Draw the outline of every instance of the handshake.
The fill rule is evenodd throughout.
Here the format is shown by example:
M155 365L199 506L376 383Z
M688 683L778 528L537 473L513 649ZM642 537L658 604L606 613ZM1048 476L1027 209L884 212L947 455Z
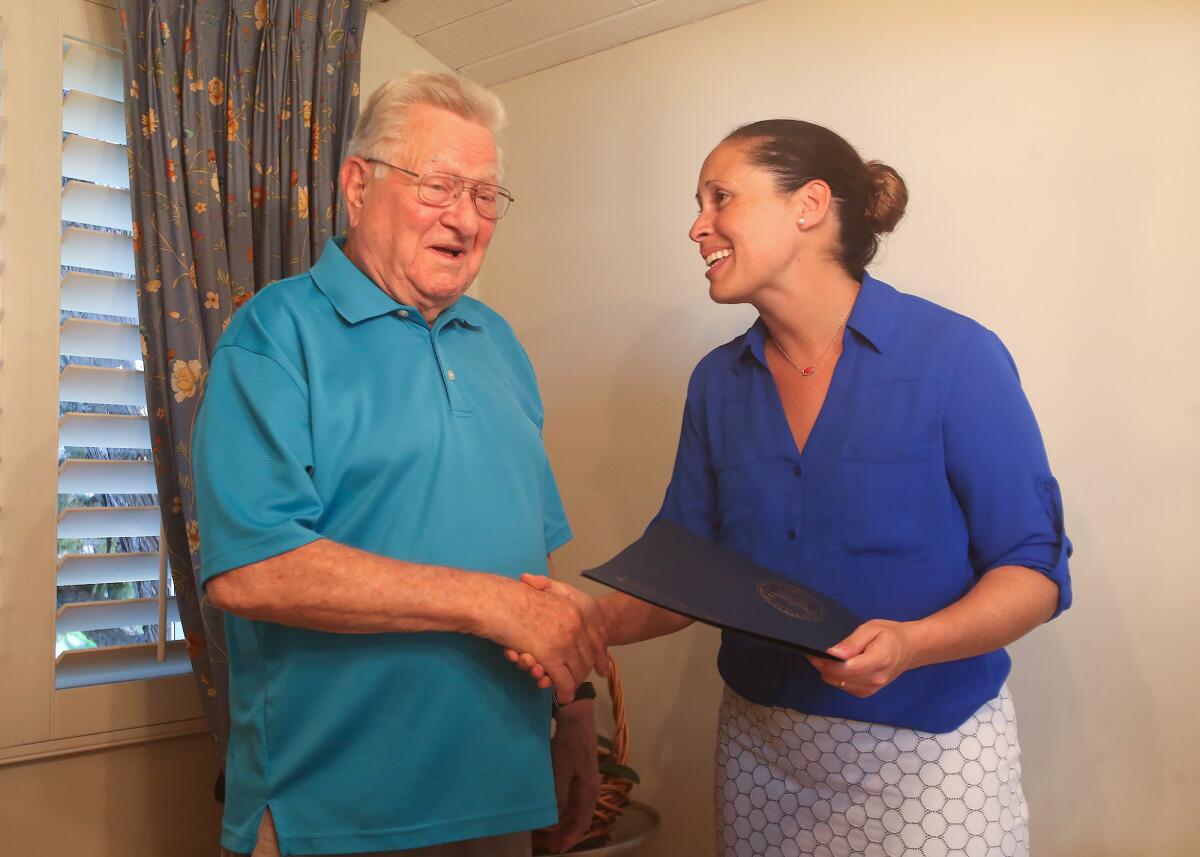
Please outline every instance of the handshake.
M507 659L530 674L541 688L553 687L559 704L572 702L576 689L593 670L606 678L609 671L607 622L599 602L579 589L548 577L523 574L518 589L512 590L512 598L495 633L486 635L504 646Z

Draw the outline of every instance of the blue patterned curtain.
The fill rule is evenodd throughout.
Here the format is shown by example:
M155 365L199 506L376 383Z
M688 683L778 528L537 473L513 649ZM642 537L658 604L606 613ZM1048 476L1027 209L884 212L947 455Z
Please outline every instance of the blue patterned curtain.
M126 111L137 279L148 410L161 509L175 592L194 670L212 732L223 753L228 733L228 666L222 615L199 596L195 578L203 543L196 524L191 457L192 432L213 349L235 310L266 284L309 268L344 222L336 191L337 171L357 117L361 39L367 0L120 0L125 47Z

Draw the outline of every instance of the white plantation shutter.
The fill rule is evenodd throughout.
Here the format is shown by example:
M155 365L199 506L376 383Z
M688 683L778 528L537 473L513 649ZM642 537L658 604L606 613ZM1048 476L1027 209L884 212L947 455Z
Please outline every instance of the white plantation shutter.
M161 524L146 407L136 290L124 114L122 57L112 51L67 39L63 47L61 308L59 399L60 403L58 492L59 496L55 687L64 688L182 674L190 669L164 558L159 552Z

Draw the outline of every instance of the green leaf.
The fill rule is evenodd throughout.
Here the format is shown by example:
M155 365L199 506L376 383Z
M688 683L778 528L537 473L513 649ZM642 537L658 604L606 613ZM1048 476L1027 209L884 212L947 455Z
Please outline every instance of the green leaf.
M606 761L598 766L600 773L629 780L640 785L640 776L632 769L624 765Z
M613 748L612 740L602 735L597 735L597 742L599 746L608 750L612 750Z

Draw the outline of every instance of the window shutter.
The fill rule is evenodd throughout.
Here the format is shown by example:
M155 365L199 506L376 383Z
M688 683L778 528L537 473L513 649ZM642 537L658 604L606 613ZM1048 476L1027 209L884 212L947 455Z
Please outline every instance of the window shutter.
M190 670L172 587L160 549L161 524L146 407L137 302L124 111L124 81L120 54L67 38L63 45L61 305L59 400L58 541L55 685L58 689L182 674Z

